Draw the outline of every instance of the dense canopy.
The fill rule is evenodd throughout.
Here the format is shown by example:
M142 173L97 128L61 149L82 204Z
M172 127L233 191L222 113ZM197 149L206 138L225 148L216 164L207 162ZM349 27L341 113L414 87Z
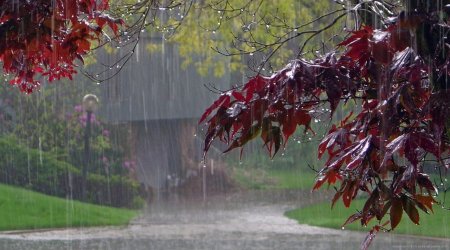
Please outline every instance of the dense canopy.
M109 7L108 0L97 1L91 0L80 0L68 1L58 0L54 1L50 0L22 1L2 0L0 4L1 11L0 24L0 59L5 74L11 74L13 79L9 82L19 87L22 91L30 93L40 84L39 75L47 77L49 81L64 78L71 78L75 72L76 60L83 64L83 55L87 54L104 35L108 26L116 36L119 27L123 22L119 19L115 19L104 13Z
M269 76L258 75L250 79L243 87L225 92L206 110L200 122L206 122L205 154L216 137L229 145L227 152L235 148L243 147L246 143L259 136L272 156L285 144L299 125L311 131L310 123L325 105L331 110L331 116L341 103L354 102L357 107L344 118L331 127L317 149L319 158L326 154L328 158L318 175L313 189L319 189L324 183L335 184L339 179L340 185L332 201L334 205L340 198L347 207L361 193L366 193L367 200L363 208L348 218L344 225L359 220L363 226L375 217L377 222L362 245L365 249L379 230L394 230L405 212L415 224L419 224L419 209L427 213L432 210L438 190L439 183L433 183L426 172L440 173L449 169L449 136L450 94L448 80L450 76L449 37L449 5L443 6L441 1L405 1L403 6L392 5L384 1L364 1L343 10L349 12L379 8L384 10L387 15L373 11L372 15L379 15L382 19L362 17L360 25L332 50L313 59L299 58L290 62L286 67ZM394 14L390 10L399 10Z

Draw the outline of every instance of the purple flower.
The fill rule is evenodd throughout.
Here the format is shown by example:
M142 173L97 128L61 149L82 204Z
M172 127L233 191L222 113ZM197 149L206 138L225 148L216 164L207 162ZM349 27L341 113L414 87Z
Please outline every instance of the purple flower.
M78 118L78 119L80 123L83 127L86 127L87 123L87 113L85 113L81 114ZM91 114L91 119L90 117L91 124L94 124L99 126L100 124L100 123L96 118L95 114Z
M78 105L74 106L75 113L76 112L82 112L83 109L81 105Z
M86 127L87 119L87 115L85 114L81 114L78 118L79 122L82 126L82 127Z
M133 170L135 168L136 162L133 160L125 160L122 165L124 169L125 168L129 170Z
M106 129L103 129L102 134L103 136L108 137L110 136L110 131Z

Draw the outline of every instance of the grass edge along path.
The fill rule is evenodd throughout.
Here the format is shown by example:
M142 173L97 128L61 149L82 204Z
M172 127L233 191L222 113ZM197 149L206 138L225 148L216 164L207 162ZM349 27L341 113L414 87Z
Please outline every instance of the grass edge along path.
M72 200L59 198L16 187L0 184L0 231L11 230L41 229L48 228L84 227L99 226L111 226L126 225L139 214L140 211L95 205Z
M326 202L300 208L285 212L286 217L296 220L300 224L307 224L313 226L341 229L342 225L347 219L352 214L363 207L365 200L357 199L352 202L351 206L347 209L339 200L335 205L333 209L331 209L331 202ZM450 211L443 209L437 205L433 206L434 213L427 214L420 210L419 209L420 217L419 225L414 224L405 213L403 213L402 220L392 233L444 238L450 238ZM362 227L358 221L345 226L345 229L368 232L376 222L374 218L367 227Z

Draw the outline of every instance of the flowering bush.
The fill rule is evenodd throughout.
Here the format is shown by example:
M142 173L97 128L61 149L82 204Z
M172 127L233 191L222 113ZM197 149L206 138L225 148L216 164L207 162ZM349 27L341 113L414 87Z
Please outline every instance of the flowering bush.
M124 159L124 149L117 146L112 145L110 135L111 137L111 132L101 120L92 112L91 117L90 149L90 160L88 168L88 171L99 174L127 174L132 168L129 160ZM86 129L86 125L88 121L87 112L84 111L81 105L75 105L72 111L66 114L66 120L68 129L72 132L72 136L75 140L69 140L70 156L70 162L76 166L82 166L84 163L84 144Z

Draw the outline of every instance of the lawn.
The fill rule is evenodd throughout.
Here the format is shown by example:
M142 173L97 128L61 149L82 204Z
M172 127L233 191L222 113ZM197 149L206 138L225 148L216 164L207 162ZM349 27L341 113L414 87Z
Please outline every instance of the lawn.
M296 220L301 224L306 224L316 226L340 229L348 217L358 209L361 210L364 204L365 200L355 200L349 208L345 208L340 200L331 211L331 202L322 203L286 212L285 215L290 218ZM435 214L425 214L420 209L420 225L416 225L412 223L406 213L403 213L402 220L398 227L393 231L394 233L415 235L450 238L450 211L443 209L436 205L433 208ZM346 225L345 229L364 231L370 230L370 225L366 228L361 226L358 221L352 224Z
M27 190L20 188L0 184L0 230L38 229L45 228L80 227L95 226L118 225L124 225L128 224L130 220L138 215L138 211L94 205L71 200L58 198Z
M312 189L316 174L311 169L291 168L272 168L268 169L258 168L234 167L232 171L233 178L241 187L252 189Z

